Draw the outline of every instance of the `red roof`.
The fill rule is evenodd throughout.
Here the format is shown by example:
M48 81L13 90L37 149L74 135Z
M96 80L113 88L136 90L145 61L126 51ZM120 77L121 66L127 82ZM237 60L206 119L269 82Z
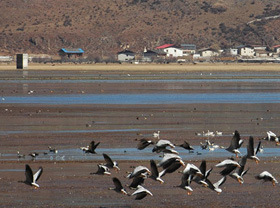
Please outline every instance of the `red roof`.
M273 46L273 48L277 48L280 47L280 45L277 45Z
M156 49L162 49L167 48L175 45L173 44L164 44L164 45L156 47Z

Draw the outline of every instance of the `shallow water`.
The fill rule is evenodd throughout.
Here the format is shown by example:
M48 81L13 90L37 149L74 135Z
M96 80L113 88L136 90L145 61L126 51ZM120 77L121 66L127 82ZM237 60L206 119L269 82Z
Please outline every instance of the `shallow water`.
M73 104L179 104L202 103L280 103L280 93L276 92L256 92L252 93L190 93L186 94L182 93L155 93L133 94L83 94L61 95L53 95L19 96L5 96L5 100L1 100L0 104L1 103L10 103L33 104L58 104L62 105Z

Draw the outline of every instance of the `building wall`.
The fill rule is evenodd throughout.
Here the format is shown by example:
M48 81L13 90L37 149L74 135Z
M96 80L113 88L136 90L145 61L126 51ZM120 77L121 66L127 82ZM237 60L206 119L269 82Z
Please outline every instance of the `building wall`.
M177 48L171 47L169 47L162 50L166 53L167 58L168 57L182 57L183 55L183 50Z
M243 56L250 56L248 57L254 56L255 52L253 48L245 47L244 47L240 49L240 55Z
M118 54L118 61L129 61L134 59L136 57L134 55L126 54L120 53L122 54Z
M211 50L205 50L207 51L203 51L201 52L201 56L206 57L217 56L220 54L216 52Z

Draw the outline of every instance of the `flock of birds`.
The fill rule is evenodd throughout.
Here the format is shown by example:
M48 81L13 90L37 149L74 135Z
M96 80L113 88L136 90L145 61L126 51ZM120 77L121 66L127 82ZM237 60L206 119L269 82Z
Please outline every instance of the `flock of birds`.
M159 138L159 131L153 134L153 136L157 141L144 138L138 140L137 149L141 151L151 145L153 145L152 152L159 153L163 153L162 158L157 164L155 160L150 160L150 168L141 165L134 167L133 171L128 173L127 178L132 181L128 188L136 190L130 195L117 177L113 177L112 180L114 187L108 189L127 195L135 196L135 200L140 200L148 195L153 196L153 193L143 186L145 179L151 179L157 181L162 185L164 182L163 177L176 171L181 173L181 183L177 187L186 190L188 195L191 195L193 191L191 184L194 182L210 189L220 194L222 191L221 187L225 182L228 176L234 179L239 183L243 184L245 175L249 170L249 168L245 169L247 160L253 160L258 164L260 160L257 155L259 153L261 146L261 139L255 148L254 138L250 136L247 146L247 154L242 156L239 149L245 141L241 139L239 132L235 131L233 136L229 145L225 150L231 153L235 154L236 158L241 158L237 162L234 157L231 157L222 161L215 165L215 168L221 168L220 174L221 178L216 182L212 182L209 178L213 167L207 170L206 165L206 161L202 160L199 167L191 163L185 163L175 149L176 146L191 151L195 149L186 141L181 144L174 144L168 140L163 140ZM97 171L89 174L100 175L106 175L111 176L111 168L118 172L120 168L117 162L112 160L110 156L104 153L103 154L105 163L97 164ZM34 174L28 163L26 165L25 173L26 181L20 181L39 189L39 186L37 182L42 174L44 168L40 167ZM278 182L272 174L267 171L264 171L254 177L259 180L270 181L275 186ZM86 153L93 154L97 154L96 150L100 142L92 141L88 146L79 148ZM279 139L273 132L269 131L266 138L262 139L275 142L279 146ZM56 149L49 147L49 152L57 153ZM184 167L184 171L178 171L180 167ZM207 145L213 145L209 140ZM32 156L36 157L36 154Z

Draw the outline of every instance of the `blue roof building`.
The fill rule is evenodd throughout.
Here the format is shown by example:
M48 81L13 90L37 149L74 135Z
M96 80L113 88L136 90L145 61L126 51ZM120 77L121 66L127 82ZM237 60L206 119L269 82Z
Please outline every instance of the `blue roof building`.
M63 48L59 50L59 55L62 57L75 58L83 56L84 52L85 51L80 48Z

